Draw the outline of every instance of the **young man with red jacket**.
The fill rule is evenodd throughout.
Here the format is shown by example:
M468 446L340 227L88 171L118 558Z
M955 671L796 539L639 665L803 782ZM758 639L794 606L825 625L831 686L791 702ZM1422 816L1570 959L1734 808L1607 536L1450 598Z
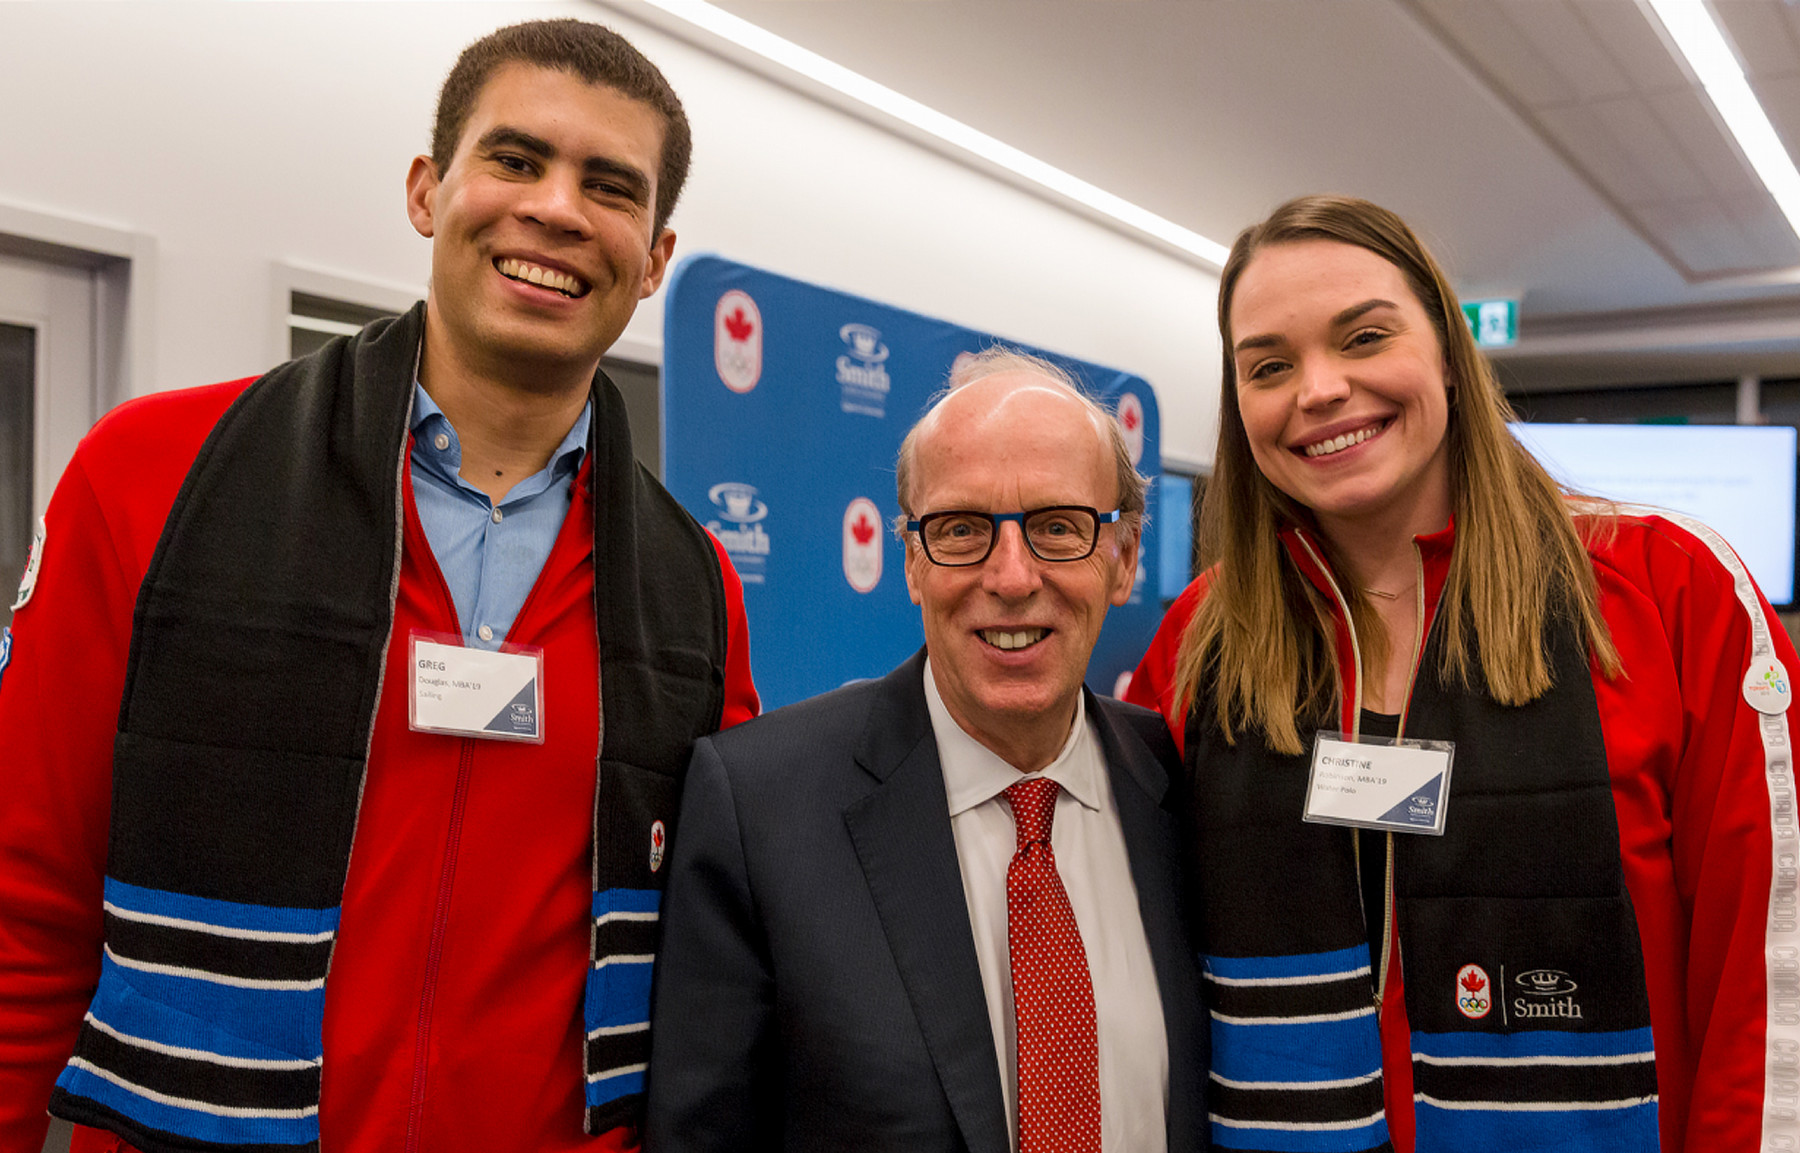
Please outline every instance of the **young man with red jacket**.
M74 1149L574 1150L635 1146L665 843L691 741L756 713L740 585L721 549L632 458L622 402L597 364L665 272L676 239L665 225L686 173L690 136L679 102L657 69L608 29L566 19L506 27L465 50L441 93L431 155L415 158L407 179L408 216L434 248L428 301L257 379L138 399L109 414L86 438L49 504L0 654L0 731L6 734L7 787L0 794L0 1149L37 1149L50 1111L77 1123Z

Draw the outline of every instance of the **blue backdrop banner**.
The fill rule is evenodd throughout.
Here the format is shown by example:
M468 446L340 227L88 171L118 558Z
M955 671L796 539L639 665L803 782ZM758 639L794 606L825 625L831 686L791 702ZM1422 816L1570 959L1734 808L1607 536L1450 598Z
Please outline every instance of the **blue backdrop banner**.
M744 581L755 679L767 709L791 703L855 679L882 676L924 643L919 614L905 590L903 547L890 530L898 508L893 465L903 435L940 391L956 358L1002 342L1043 356L1067 368L1096 398L1117 412L1142 473L1159 475L1159 422L1155 394L1144 379L932 318L702 254L686 259L673 272L665 305L662 423L665 484L724 544ZM1148 524L1131 602L1111 610L1088 670L1089 687L1107 695L1140 658L1160 618L1157 527Z

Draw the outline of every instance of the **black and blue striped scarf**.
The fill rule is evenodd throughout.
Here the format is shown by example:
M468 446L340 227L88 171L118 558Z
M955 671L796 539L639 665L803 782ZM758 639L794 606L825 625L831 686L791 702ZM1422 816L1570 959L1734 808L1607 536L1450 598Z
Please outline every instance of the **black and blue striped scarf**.
M1658 1148L1657 1083L1639 936L1619 857L1619 833L1586 651L1565 627L1552 630L1555 687L1541 699L1514 709L1441 681L1435 627L1405 716L1405 737L1456 742L1445 835L1395 835L1394 883L1411 1050L1418 1153L1503 1153L1552 1148L1570 1153L1653 1153ZM1200 863L1202 936L1212 1025L1212 1138L1220 1149L1349 1152L1389 1149L1371 936L1381 940L1383 909L1364 909L1358 869L1385 869L1385 853L1358 861L1355 830L1301 822L1310 757L1275 754L1251 734L1227 744L1204 703L1188 722L1190 818Z
M138 596L116 746L101 979L73 1056L51 1099L55 1115L116 1133L146 1152L317 1149L324 996L399 584L406 437L424 305L266 374L236 400L208 437L176 498ZM726 612L721 570L707 535L633 459L623 401L604 374L595 377L589 449L594 487L595 579L602 728L596 796L592 953L586 997L586 1129L592 1134L636 1118L648 1048L649 973L662 880L641 849L654 821L673 829L681 774L692 740L717 728L723 705Z

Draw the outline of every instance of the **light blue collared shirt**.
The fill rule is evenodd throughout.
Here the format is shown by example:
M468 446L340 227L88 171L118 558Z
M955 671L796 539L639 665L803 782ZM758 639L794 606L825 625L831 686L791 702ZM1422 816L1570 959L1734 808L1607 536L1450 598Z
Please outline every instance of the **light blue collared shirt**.
M462 453L458 433L424 389L415 382L411 475L415 503L423 529L455 604L465 645L496 651L507 636L549 556L572 503L572 483L584 458L593 409L590 401L542 470L512 486L498 505L459 475Z

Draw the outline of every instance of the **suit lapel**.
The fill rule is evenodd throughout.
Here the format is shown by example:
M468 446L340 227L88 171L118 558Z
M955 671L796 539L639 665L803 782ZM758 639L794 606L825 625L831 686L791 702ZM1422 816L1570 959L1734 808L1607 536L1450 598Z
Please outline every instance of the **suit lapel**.
M1203 1099L1208 1027L1202 1015L1196 956L1183 921L1183 887L1174 816L1162 806L1169 788L1168 771L1139 734L1089 694L1088 715L1094 720L1103 748L1138 897L1140 913L1157 978L1165 1019L1169 1059L1169 1149L1186 1148L1182 1134L1192 1134L1205 1118L1193 1115ZM1166 750L1173 764L1173 744Z
M1009 1147L995 1041L992 1035L949 816L943 778L923 689L923 654L917 655L885 679L882 695L874 707L856 762L878 782L872 792L845 809L845 821L898 969L944 1091L971 1153L1006 1153Z

